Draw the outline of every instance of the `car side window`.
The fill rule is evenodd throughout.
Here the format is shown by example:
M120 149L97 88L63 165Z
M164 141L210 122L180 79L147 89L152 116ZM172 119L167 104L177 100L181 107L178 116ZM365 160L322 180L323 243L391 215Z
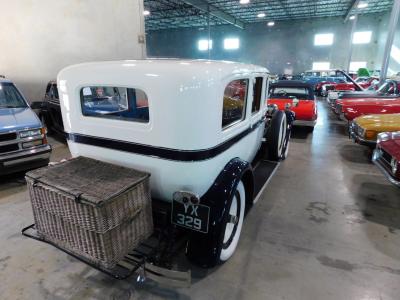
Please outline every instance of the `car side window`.
M59 99L58 91L57 86L57 84L53 84L53 95L55 99Z
M87 87L83 87L80 92L82 112L84 116L86 116L137 122L145 123L149 123L149 110L148 99L146 93L140 89L120 87L98 86L89 86Z
M253 92L252 111L252 115L260 110L261 102L262 91L263 83L263 77L256 77L255 80L253 87Z
M226 87L224 93L223 100L222 123L222 128L225 128L232 124L244 119L248 87L249 83L249 79L238 79L230 82Z
M51 84L49 83L46 88L46 93L45 91L46 95L46 96L50 97L51 88Z

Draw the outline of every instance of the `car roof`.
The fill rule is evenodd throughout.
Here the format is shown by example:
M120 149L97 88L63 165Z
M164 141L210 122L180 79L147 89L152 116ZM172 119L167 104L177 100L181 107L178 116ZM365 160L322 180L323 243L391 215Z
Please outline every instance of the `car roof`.
M66 71L77 70L94 69L105 67L109 70L114 69L117 71L123 69L127 71L132 70L132 72L140 72L147 73L151 75L151 71L160 71L166 74L179 73L185 73L185 76L195 75L200 76L207 72L207 77L214 76L222 78L226 76L243 73L269 73L268 69L260 66L229 61L201 60L158 58L148 58L150 59L136 60L108 61L84 63L70 66L62 70L61 72Z
M298 80L281 80L271 84L270 87L300 87L309 88L313 88L313 85L304 81Z
M4 78L0 77L0 83L12 83L12 81L6 78Z

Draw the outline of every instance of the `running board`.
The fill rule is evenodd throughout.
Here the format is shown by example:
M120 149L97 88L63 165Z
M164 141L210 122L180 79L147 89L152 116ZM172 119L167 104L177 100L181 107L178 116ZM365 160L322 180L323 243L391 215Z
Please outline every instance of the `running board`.
M255 187L254 193L255 197L253 203L256 203L259 199L261 197L262 193L277 170L280 163L278 162L271 161L262 159L257 164L254 169L254 189Z

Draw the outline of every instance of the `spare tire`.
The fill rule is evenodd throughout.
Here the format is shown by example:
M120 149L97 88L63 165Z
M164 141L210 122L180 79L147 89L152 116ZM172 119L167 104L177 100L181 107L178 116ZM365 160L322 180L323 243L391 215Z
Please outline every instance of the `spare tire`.
M289 143L289 136L290 132L288 132L288 121L285 112L281 111L277 111L273 116L271 121L270 126L267 131L266 140L267 145L268 159L275 161L277 161L285 159L287 155Z

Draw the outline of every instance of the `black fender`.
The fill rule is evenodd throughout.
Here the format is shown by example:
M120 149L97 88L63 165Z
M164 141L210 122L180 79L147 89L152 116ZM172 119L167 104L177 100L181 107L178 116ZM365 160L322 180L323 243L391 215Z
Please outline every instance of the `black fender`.
M187 250L187 257L194 263L203 267L214 267L219 261L221 249L221 240L223 237L223 227L224 223L228 217L228 211L238 184L241 179L245 186L246 194L246 212L250 208L253 202L254 184L253 169L249 163L238 158L234 158L228 163L220 173L208 191L200 198L200 203L210 207L208 234L192 231L189 238L189 242Z

